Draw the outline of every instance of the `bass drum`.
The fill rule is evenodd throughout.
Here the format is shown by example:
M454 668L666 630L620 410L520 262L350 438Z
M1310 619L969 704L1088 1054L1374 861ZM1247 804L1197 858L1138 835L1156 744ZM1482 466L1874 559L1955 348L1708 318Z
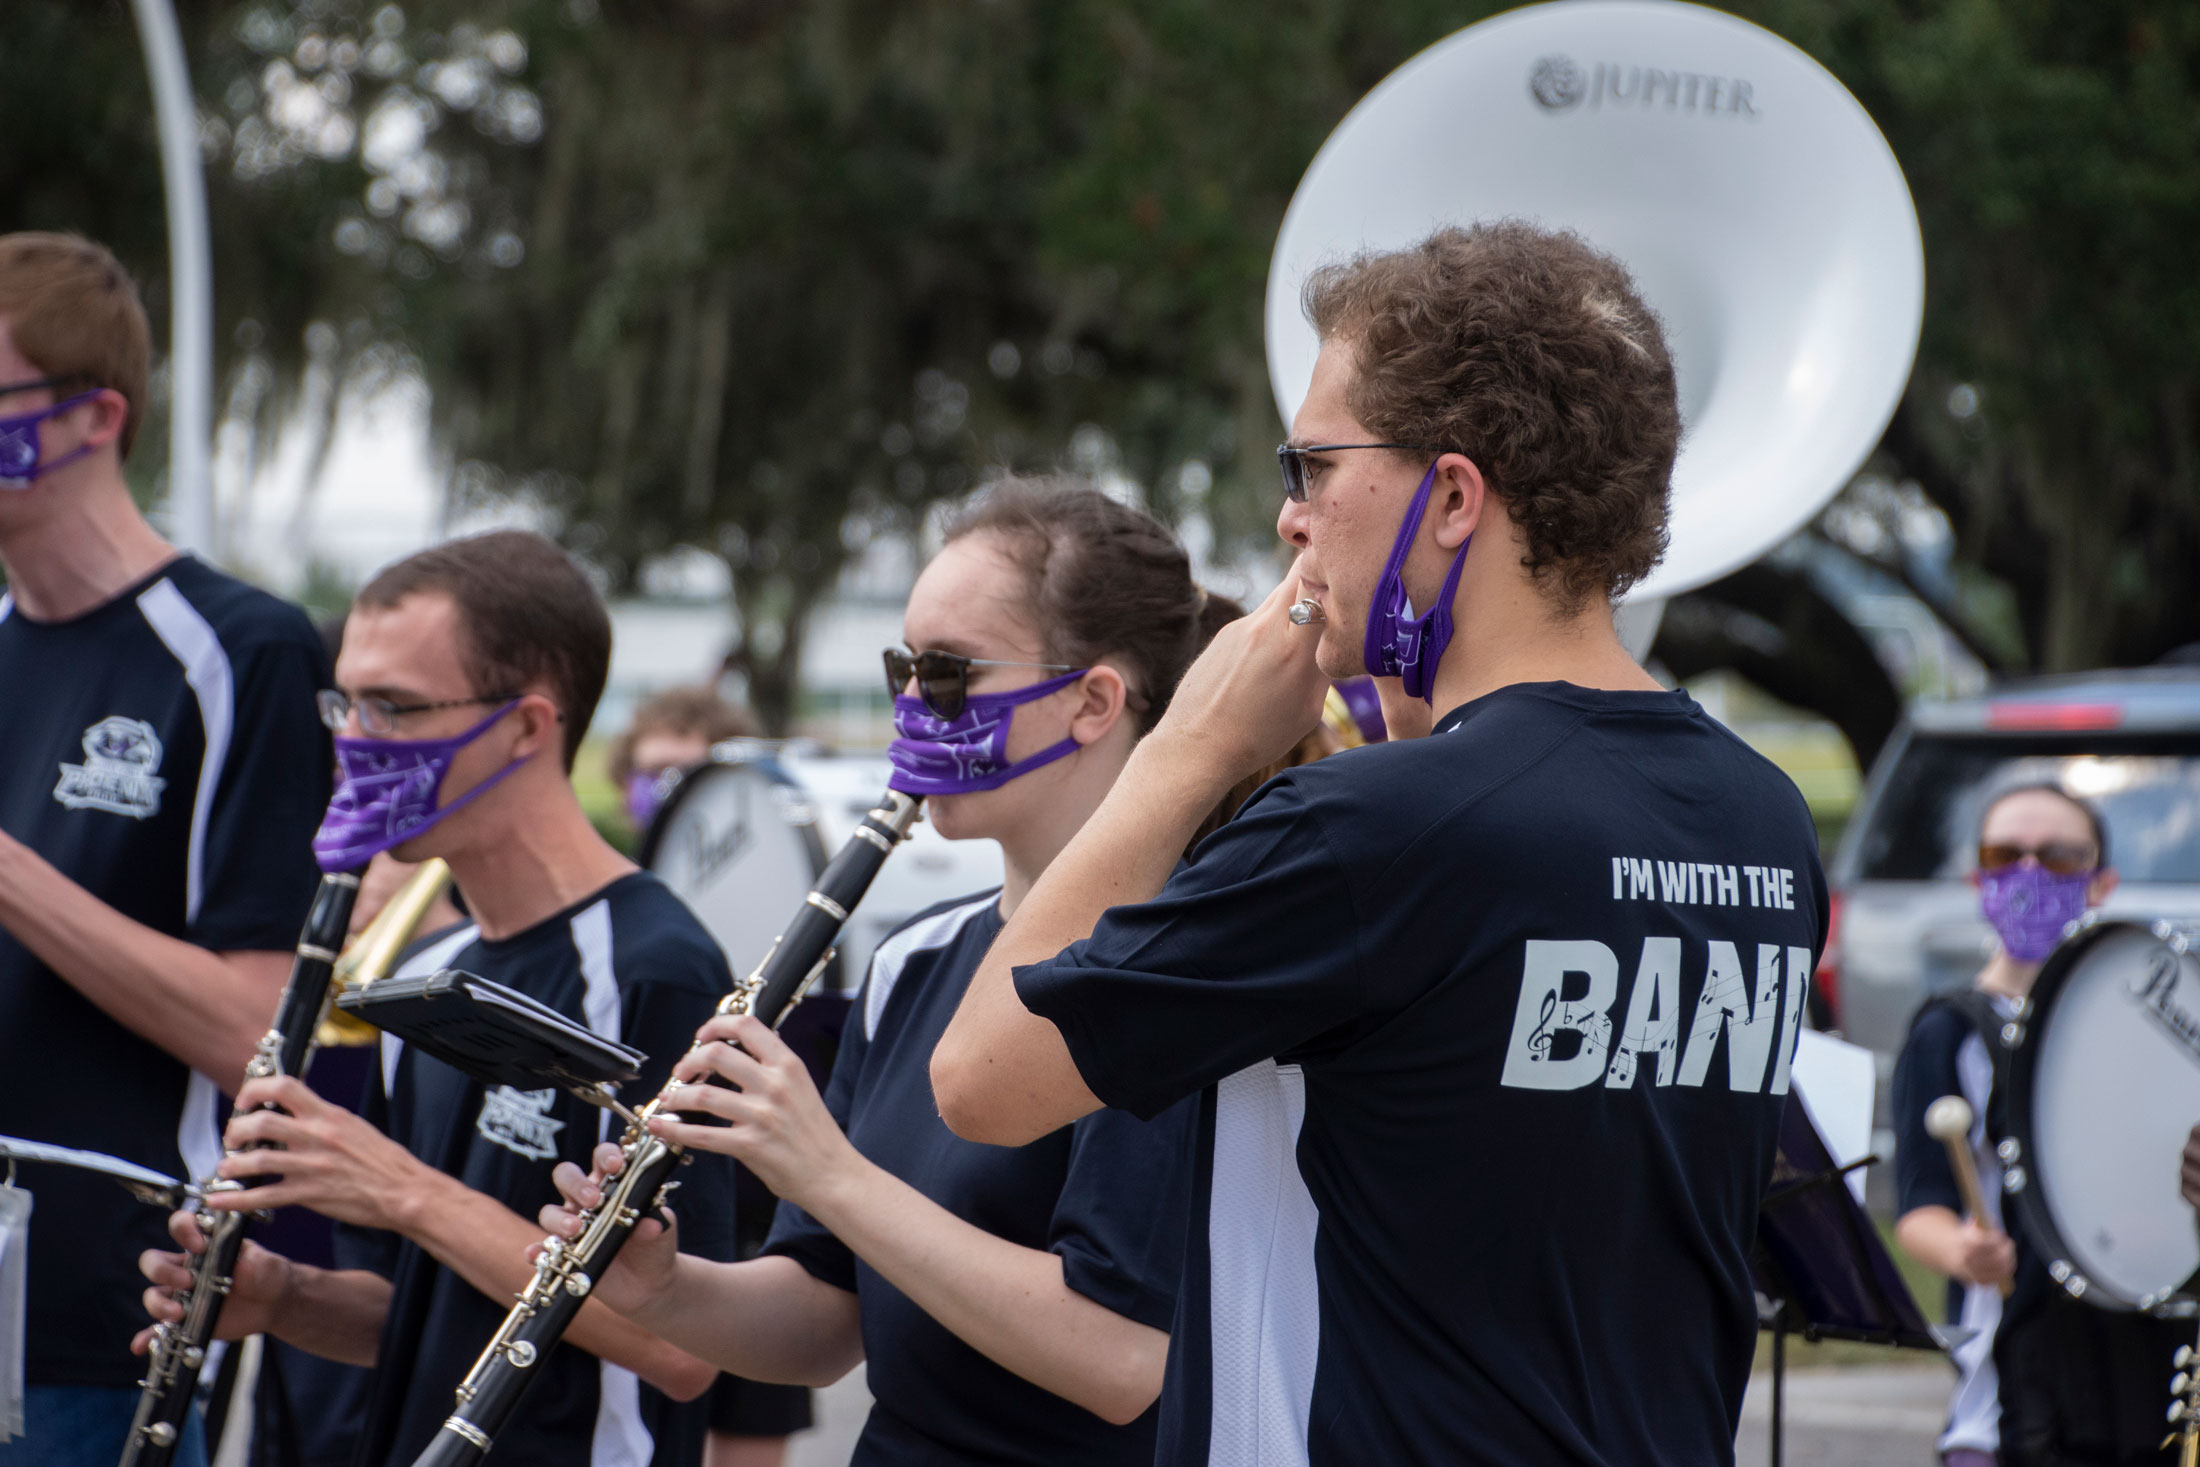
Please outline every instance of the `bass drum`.
M816 806L769 751L721 746L709 761L679 777L643 838L639 860L681 897L723 949L736 978L753 971L812 888L827 859ZM837 966L830 964L817 985L827 992L841 988Z
M2001 1144L2005 1190L2056 1281L2072 1296L2108 1310L2189 1313L2200 1262L2200 1223L2179 1192L2180 1160L2188 1133L2200 1119L2200 959L2190 950L2200 929L2159 922L2105 921L2091 917L2045 963L2025 1014L2003 1030L2011 1049L2008 1134Z

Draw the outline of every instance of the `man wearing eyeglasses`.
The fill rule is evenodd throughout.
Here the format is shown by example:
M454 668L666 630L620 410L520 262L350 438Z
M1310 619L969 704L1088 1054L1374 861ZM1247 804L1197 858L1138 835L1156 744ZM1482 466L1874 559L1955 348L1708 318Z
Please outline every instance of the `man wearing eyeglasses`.
M722 952L677 896L601 839L575 796L569 772L607 678L612 634L604 606L580 568L544 536L510 530L448 542L384 568L355 598L322 714L336 737L340 781L313 849L326 869L355 868L385 849L401 860L446 859L472 921L409 957L397 977L457 968L512 988L651 1058L622 1096L632 1106L653 1095L733 982ZM320 1357L371 1367L345 1401L314 1404L359 1422L355 1464L405 1467L452 1413L456 1389L531 1273L525 1251L543 1236L533 1214L557 1195L550 1172L619 1134L622 1122L553 1088L489 1087L387 1035L358 1116L320 1099L298 1079L260 1080L243 1086L220 1175L271 1184L206 1200L210 1209L304 1206L337 1221L336 1269L283 1262L248 1242L220 1324L225 1336L264 1331ZM498 1441L499 1458L549 1467L606 1463L690 1467L700 1461L714 1368L591 1304L538 1370L546 1376ZM680 1245L707 1258L730 1259L735 1243L731 1161L705 1156L680 1171ZM143 1256L146 1309L161 1320L181 1317L171 1293L185 1277L183 1255L155 1248ZM170 1224L187 1249L202 1241L189 1212Z
M76 236L25 233L0 237L0 744L0 1132L115 1155L173 1176L206 1177L219 1157L218 1093L235 1087L272 1016L316 878L308 842L329 793L329 739L313 718L312 695L327 680L327 657L303 613L175 550L140 514L122 467L143 420L151 340L145 313L127 273L106 249ZM134 1254L162 1239L161 1219L104 1179L47 1166L18 1178L32 1192L24 1439L0 1446L0 1462L112 1464L122 1449L143 1374L126 1347L139 1318Z
M1043 875L997 937L932 1059L935 1096L948 1126L968 1139L1014 1145L1105 1104L1139 1115L1199 1094L1208 1138L1163 1392L1158 1464L1729 1464L1757 1326L1747 1266L1827 901L1810 818L1791 781L1626 655L1610 607L1662 554L1679 412L1663 335L1621 266L1576 238L1511 223L1454 230L1317 271L1305 297L1323 345L1285 447L1280 535L1300 556L1275 596L1217 636L1106 800ZM1285 771L1178 865L1184 842L1220 795L1314 727L1329 680L1366 671L1429 707L1433 729Z

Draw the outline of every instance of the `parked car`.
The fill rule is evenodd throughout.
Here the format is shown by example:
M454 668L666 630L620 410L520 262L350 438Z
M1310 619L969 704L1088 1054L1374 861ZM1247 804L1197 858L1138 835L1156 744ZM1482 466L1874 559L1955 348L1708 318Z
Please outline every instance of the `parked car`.
M1876 762L1830 869L1834 906L1831 939L1816 983L1819 1018L1874 1052L1879 1066L1874 1150L1892 1163L1889 1102L1893 1067L1916 1011L1928 996L1969 985L1994 947L1968 878L1975 866L1975 836L1984 805L2012 785L2053 781L2093 802L2107 821L2110 862L2123 878L2105 912L2200 921L2200 667L2166 667L2037 678L2003 685L1985 696L1916 706ZM1871 1196L1880 1207L1891 1205L1891 1165L1873 1168Z

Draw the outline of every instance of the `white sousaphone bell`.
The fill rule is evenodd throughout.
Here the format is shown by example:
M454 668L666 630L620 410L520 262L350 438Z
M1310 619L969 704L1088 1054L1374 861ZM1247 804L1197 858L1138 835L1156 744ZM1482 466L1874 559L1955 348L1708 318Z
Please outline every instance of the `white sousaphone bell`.
M1620 632L1638 658L1647 653L1664 600L1742 567L1803 525L1848 481L1876 445L1902 394L1916 350L1923 308L1923 252L1912 201L1894 155L1863 107L1820 64L1769 31L1712 9L1665 0L1561 0L1509 12L1451 35L1406 63L1365 98L1332 133L1301 181L1278 237L1267 284L1266 342L1272 389L1288 424L1308 387L1319 342L1301 310L1301 287L1311 269L1362 250L1406 247L1439 226L1514 218L1572 231L1623 261L1664 323L1676 368L1685 433L1673 477L1670 553L1620 609Z

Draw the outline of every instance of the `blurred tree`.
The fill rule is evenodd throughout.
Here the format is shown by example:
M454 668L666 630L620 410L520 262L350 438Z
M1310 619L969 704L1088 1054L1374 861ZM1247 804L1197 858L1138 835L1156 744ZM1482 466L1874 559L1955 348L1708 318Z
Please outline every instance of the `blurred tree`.
M1213 479L1202 505L1226 537L1264 537L1274 497L1266 450L1277 434L1260 343L1262 289L1272 237L1300 173L1336 120L1393 66L1500 4L1078 0L1019 6L972 0L225 0L180 0L206 117L228 379L236 412L263 428L302 406L326 414L357 374L416 369L433 389L434 423L461 497L527 496L618 585L680 544L725 560L741 617L730 657L774 727L791 714L802 628L851 550L999 465L1119 467L1168 515ZM2146 660L2193 637L2200 515L2193 484L2195 284L2183 263L2200 207L2200 115L2192 96L2200 16L2163 0L1747 0L1734 6L1823 58L1879 118L1908 171L1928 240L1928 320L1918 373L1877 468L1921 485L1956 528L1956 574L1917 589L1992 664L2015 667ZM0 11L0 226L78 227L113 241L157 289L163 262L157 171L134 36L123 0L16 0ZM1899 704L1859 638L1825 638L1817 592L1779 565L1706 591L1660 646L1678 667L1763 664L1766 626L1818 649L1790 697L1846 718L1861 751ZM1905 577L1902 554L1855 546Z
M1929 296L1918 365L1877 467L1917 483L1948 517L1956 534L1954 585L1939 593L1905 576L1898 539L1875 535L1881 565L1911 585L1990 667L2055 670L2147 662L2200 637L2200 277L2191 268L2192 239L2200 234L2200 8L2161 0L1935 0L1765 0L1733 7L1809 49L1854 91L1888 136L1908 175L1926 242Z

